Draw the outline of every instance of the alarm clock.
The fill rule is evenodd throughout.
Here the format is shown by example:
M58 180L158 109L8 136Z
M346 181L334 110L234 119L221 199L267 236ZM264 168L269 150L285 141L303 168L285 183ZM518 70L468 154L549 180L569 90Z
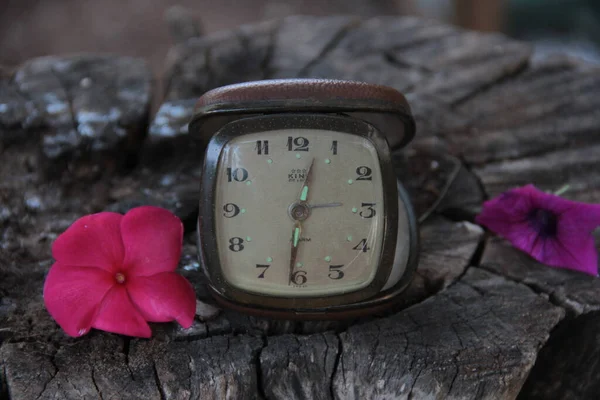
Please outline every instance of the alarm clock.
M312 79L258 81L231 85L211 90L200 97L189 125L189 133L206 144L202 175L197 235L200 262L211 292L221 305L254 315L291 319L330 319L354 317L372 313L393 305L410 282L417 264L418 254L417 224L409 198L394 173L391 151L407 145L415 135L415 123L405 97L395 89L360 82Z

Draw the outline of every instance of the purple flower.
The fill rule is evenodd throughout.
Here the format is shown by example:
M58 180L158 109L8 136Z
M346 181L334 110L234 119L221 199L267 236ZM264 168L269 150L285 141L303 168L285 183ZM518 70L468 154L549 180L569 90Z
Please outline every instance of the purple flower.
M598 253L591 233L600 223L600 204L589 204L567 200L555 195L542 192L530 184L506 192L484 203L482 212L477 216L476 221L508 240L517 248L527 253L537 260L550 266L572 269L596 276L598 275Z

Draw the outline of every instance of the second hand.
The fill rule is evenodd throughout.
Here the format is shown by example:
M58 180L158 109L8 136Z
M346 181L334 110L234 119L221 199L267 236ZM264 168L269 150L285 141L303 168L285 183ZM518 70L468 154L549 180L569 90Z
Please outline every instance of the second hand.
M343 203L339 202L335 202L333 203L326 203L322 204L310 205L309 206L311 209L316 208L323 208L334 207L338 207L343 205Z

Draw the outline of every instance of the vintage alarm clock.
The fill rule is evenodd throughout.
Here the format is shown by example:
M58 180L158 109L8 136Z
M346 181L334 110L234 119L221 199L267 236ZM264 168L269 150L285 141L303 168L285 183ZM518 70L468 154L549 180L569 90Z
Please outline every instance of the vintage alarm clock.
M392 304L409 284L417 264L418 236L413 209L405 191L395 175L390 152L406 145L415 135L415 125L408 103L402 94L392 88L358 82L310 79L260 81L226 86L209 91L200 98L189 126L190 134L207 143L201 182L201 194L198 223L198 245L200 261L211 291L221 305L256 315L285 318L322 319L353 317L378 311Z

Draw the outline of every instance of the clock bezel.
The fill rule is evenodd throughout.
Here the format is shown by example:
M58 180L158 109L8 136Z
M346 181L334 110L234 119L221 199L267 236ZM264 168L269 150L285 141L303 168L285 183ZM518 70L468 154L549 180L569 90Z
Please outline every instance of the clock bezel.
M253 309L276 310L285 312L321 312L336 309L342 310L375 297L380 294L392 270L395 255L398 221L398 194L397 179L394 173L390 151L385 137L374 127L365 121L341 115L321 114L284 113L258 116L245 116L225 124L214 135L207 146L201 181L201 197L198 224L198 249L204 271L207 277L210 288L227 303L237 304L244 308L249 307ZM226 279L222 271L218 251L216 233L216 218L217 214L215 205L218 167L222 149L234 138L248 134L283 129L316 129L336 131L364 137L372 143L378 155L383 187L383 221L384 225L381 251L376 274L372 281L366 287L342 294L294 297L286 297L253 293L233 286ZM398 284L385 292L395 291L400 282L405 286L406 277L410 278L414 269L409 264ZM410 257L415 251L411 248ZM414 241L411 237L411 247Z

